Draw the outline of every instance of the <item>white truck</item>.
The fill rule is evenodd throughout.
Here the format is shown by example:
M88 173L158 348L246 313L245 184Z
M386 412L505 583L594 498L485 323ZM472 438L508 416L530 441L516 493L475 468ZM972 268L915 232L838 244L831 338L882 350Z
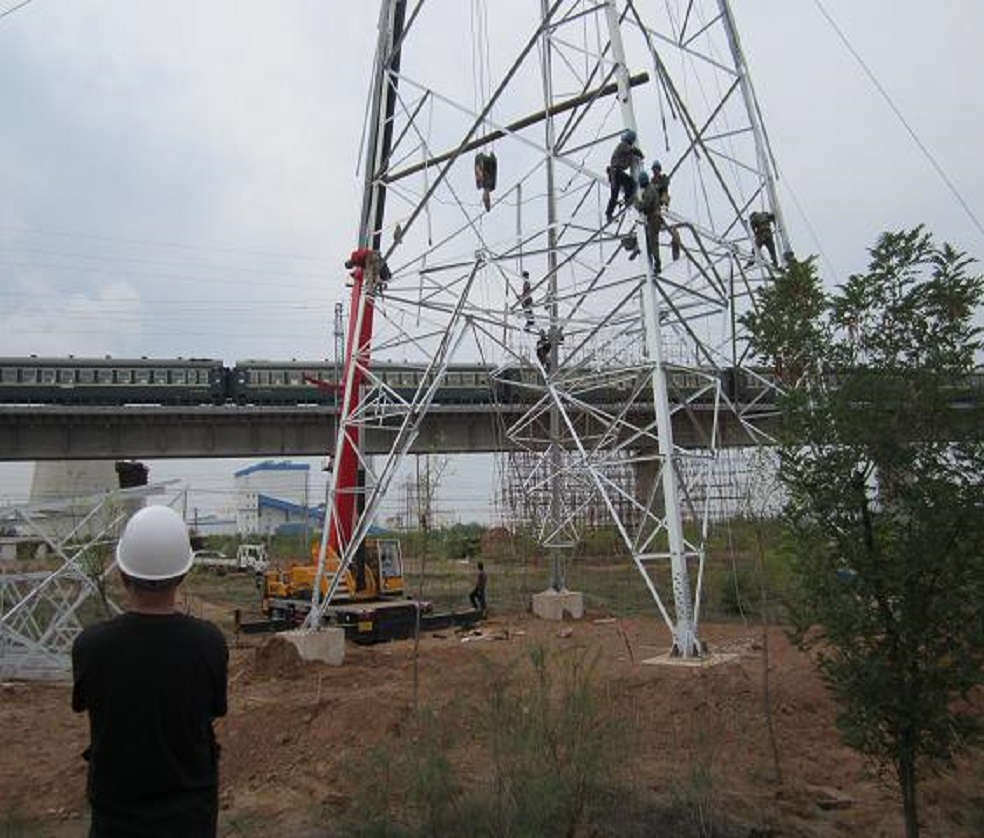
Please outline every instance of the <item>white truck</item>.
M239 569L244 570L251 570L255 572L264 572L269 566L269 561L266 546L261 543L257 544L243 544L238 547L236 560Z
M260 573L266 570L269 565L266 547L264 544L243 544L238 547L236 558L230 558L220 551L212 550L198 550L193 555L193 565L220 573L242 571L251 571L255 573Z

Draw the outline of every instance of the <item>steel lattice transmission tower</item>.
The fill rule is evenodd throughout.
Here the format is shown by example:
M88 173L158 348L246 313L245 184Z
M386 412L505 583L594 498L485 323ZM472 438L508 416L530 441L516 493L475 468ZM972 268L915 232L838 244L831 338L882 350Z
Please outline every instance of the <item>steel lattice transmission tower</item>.
M489 364L488 399L503 409L489 413L501 440L526 466L527 497L543 499L541 541L556 554L550 585L564 586L562 550L576 539L580 510L589 503L608 509L682 656L699 655L698 623L709 476L721 446L761 439L760 421L770 414L769 382L747 369L740 319L775 268L754 245L748 217L754 210L773 212L778 253L788 250L764 129L727 0L666 0L660 3L572 0L418 0L383 0L366 131L363 204L358 244L382 253L392 277L353 300L348 387L362 379L362 399L343 406L338 442L359 439L368 427L390 429L390 455L359 464L368 473L349 540L342 544L343 564L352 560L451 363ZM635 129L647 168L657 157L671 178L671 201L659 241L660 269L654 271L639 214L631 207L605 223L609 184L606 167L621 132ZM429 372L413 399L403 399L372 370L372 358L399 359ZM628 465L638 475L634 493L612 475ZM329 516L339 516L340 485L329 490ZM643 253L631 260L625 246L633 233ZM524 271L530 278L529 302L523 294Z

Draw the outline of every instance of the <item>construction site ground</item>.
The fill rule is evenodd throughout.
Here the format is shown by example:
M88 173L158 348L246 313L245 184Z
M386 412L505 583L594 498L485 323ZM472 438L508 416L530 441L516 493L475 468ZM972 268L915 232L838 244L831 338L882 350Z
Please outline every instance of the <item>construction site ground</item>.
M808 660L777 627L768 631L769 677L777 750L771 748L763 702L764 647L761 627L740 622L703 625L702 632L716 663L703 666L655 665L644 661L666 655L668 631L658 616L616 620L604 613L588 613L583 620L561 623L541 622L527 613L492 613L476 633L444 631L422 636L417 648L411 639L368 647L348 644L342 667L300 662L284 645L265 637L231 638L229 715L215 724L221 747L220 836L333 836L356 795L386 784L385 778L362 776L354 769L370 748L400 737L416 704L440 715L453 704L480 707L489 694L491 674L539 649L556 661L577 651L593 662L591 682L630 719L639 752L626 781L657 810L683 810L681 825L671 831L659 827L656 817L630 834L782 836L899 836L903 830L896 796L855 753L841 744L835 726L835 707ZM70 711L70 686L64 683L6 682L0 688L0 723L4 732L0 769L0 836L79 836L86 832L85 767L81 754L87 742L87 719ZM921 817L925 836L980 836L984 822L984 766L966 758L949 774L924 780ZM457 759L454 771L481 777L484 766L476 759ZM217 618L227 613L223 603L197 602L196 612ZM467 714L459 745L468 750ZM620 834L585 828L579 835Z

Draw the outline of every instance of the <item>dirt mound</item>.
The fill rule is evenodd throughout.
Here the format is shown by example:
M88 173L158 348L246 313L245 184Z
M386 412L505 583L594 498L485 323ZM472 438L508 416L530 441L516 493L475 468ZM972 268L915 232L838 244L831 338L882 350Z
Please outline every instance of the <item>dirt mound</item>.
M264 639L255 651L249 672L253 677L271 679L297 679L302 673L304 665L296 646L285 639L275 635Z

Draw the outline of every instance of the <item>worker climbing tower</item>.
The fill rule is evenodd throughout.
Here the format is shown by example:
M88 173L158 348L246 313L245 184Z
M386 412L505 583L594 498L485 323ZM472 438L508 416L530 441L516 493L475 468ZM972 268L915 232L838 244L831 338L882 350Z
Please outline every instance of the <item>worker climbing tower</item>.
M438 386L458 386L489 401L492 430L517 465L525 499L538 506L538 539L554 556L550 587L565 587L566 551L575 542L586 505L607 511L671 632L675 655L698 656L700 590L715 465L723 446L761 441L774 407L770 379L749 365L741 318L754 304L753 292L779 270L762 238L767 232L778 255L789 251L766 135L728 0L665 0L659 4L598 0L467 0L382 0L363 154L364 200L354 255L362 259L353 286L336 473L327 504L332 545L346 563L353 561L402 459L411 449ZM372 358L399 358L426 373L413 399L406 399L373 372ZM646 220L634 206L640 172L662 187L657 213ZM389 455L368 462L358 445L369 427L392 435ZM622 139L633 148L609 219L613 151ZM485 364L493 372L466 382L449 379L449 363ZM625 469L635 474L635 491L626 491ZM752 231L752 212L771 226Z

